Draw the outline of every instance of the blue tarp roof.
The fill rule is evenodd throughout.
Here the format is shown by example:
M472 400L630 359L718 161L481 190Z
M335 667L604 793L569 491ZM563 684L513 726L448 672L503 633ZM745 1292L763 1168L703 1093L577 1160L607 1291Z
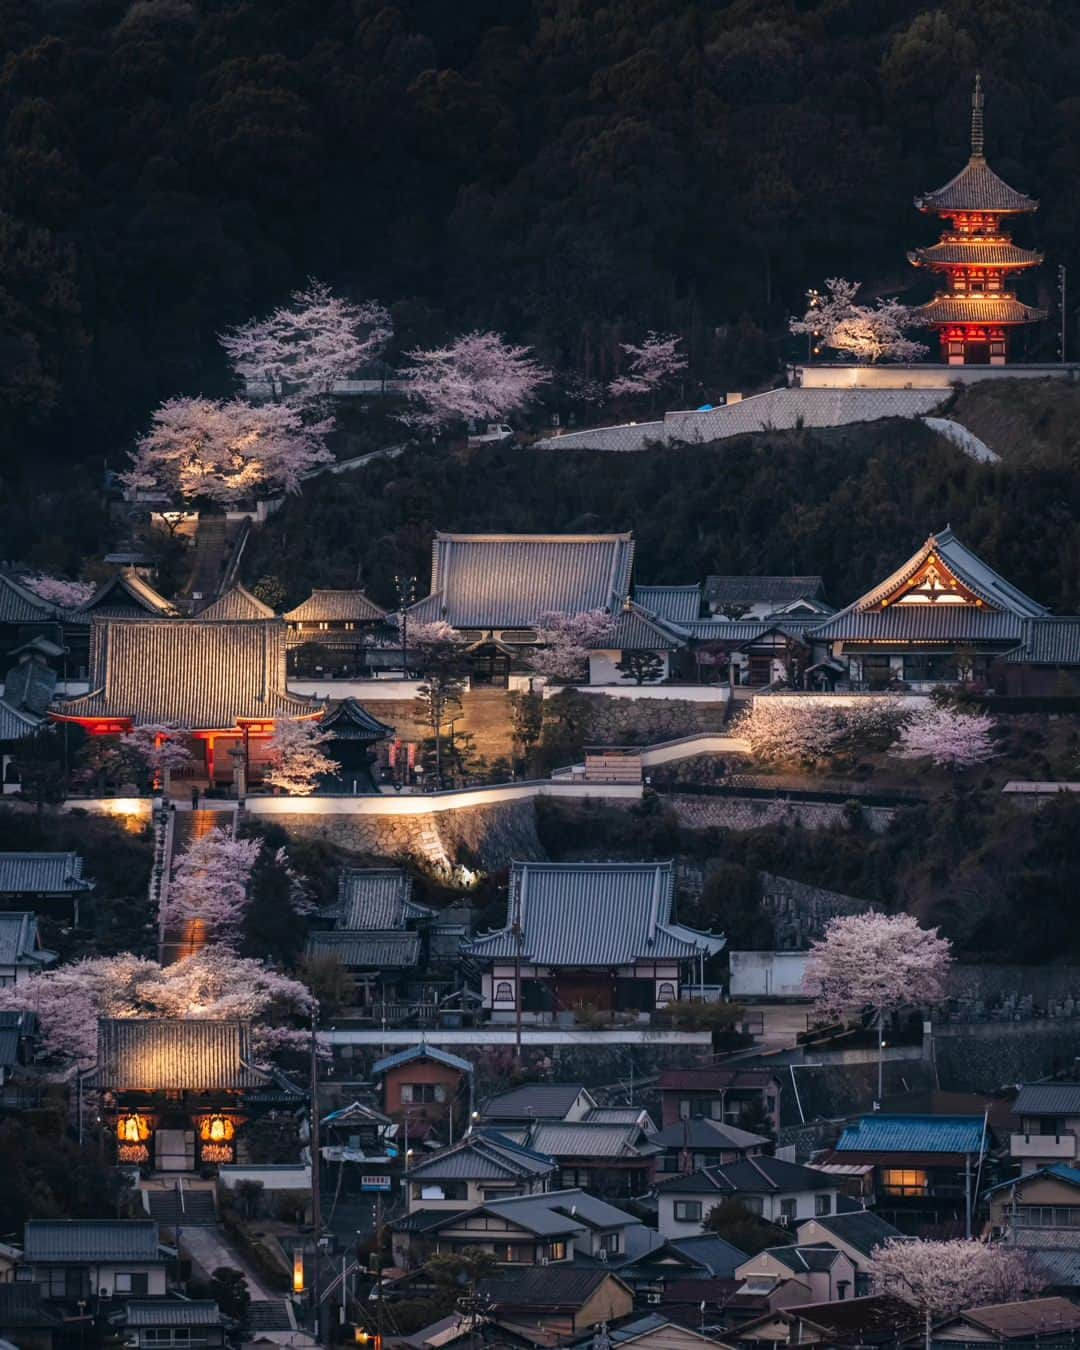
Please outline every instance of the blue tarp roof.
M869 1152L942 1153L951 1154L981 1152L986 1144L983 1116L934 1116L874 1114L863 1118L855 1124L846 1127L836 1146L836 1151Z

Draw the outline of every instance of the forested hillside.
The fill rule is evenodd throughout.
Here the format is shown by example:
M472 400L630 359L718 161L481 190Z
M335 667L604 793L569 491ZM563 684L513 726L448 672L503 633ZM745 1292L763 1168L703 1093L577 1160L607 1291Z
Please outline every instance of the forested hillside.
M773 432L705 446L627 454L494 448L455 454L422 448L341 477L314 479L254 536L244 561L249 584L265 574L277 575L295 604L314 586L347 586L358 580L375 598L392 605L395 573L414 573L422 589L429 579L432 531L633 530L637 541L635 576L643 582L697 582L709 573L821 573L833 603L846 603L893 569L930 532L950 522L966 542L1015 583L1059 612L1080 612L1080 481L1073 442L994 465L976 464L915 421L866 424L833 432ZM1029 416L1050 402L1045 390L1040 401L1029 396Z
M29 450L91 463L114 462L163 396L221 389L225 377L216 333L278 302L311 272L348 295L377 297L394 308L398 350L476 325L501 329L562 368L609 375L617 343L655 326L684 334L693 360L693 392L740 388L771 375L783 351L785 320L808 286L840 271L881 292L928 285L905 264L904 249L930 236L911 196L948 178L966 158L970 78L980 68L986 81L988 152L1005 178L1043 199L1033 238L1053 263L1074 261L1080 209L1077 0L758 0L498 0L2 0L0 85L0 434L22 452L5 485L15 491ZM1053 325L1045 325L1029 353L1053 356Z

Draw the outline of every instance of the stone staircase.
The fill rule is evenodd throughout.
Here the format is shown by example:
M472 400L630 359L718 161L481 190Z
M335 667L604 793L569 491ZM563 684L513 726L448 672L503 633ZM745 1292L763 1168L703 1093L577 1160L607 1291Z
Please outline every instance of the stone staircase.
M283 1298L266 1300L251 1300L246 1321L248 1333L290 1331L297 1329L289 1301Z
M228 528L225 516L216 514L200 514L196 530L194 556L191 574L184 592L184 598L195 612L206 607L217 598L223 582L228 559Z
M148 1190L144 1193L150 1217L170 1229L213 1226L217 1221L213 1192L208 1189L190 1189L185 1187L181 1195L176 1189Z

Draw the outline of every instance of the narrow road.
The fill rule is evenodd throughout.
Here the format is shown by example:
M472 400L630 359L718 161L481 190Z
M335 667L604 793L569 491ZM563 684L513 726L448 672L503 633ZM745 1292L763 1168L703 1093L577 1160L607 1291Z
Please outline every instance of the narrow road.
M218 1267L226 1266L239 1270L244 1274L252 1300L281 1302L283 1296L280 1292L269 1290L260 1277L239 1251L226 1242L219 1229L215 1227L193 1227L181 1230L180 1239L183 1249L209 1278Z

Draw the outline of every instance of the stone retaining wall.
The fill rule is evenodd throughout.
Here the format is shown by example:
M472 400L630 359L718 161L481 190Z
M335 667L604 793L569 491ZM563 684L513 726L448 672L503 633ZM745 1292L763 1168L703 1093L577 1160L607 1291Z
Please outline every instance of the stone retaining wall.
M751 830L779 824L796 824L808 829L825 829L845 822L848 804L729 796L664 795L664 804L673 810L681 826L691 829L722 828L736 830ZM895 813L892 808L860 806L861 816L871 830L880 834L887 829Z

